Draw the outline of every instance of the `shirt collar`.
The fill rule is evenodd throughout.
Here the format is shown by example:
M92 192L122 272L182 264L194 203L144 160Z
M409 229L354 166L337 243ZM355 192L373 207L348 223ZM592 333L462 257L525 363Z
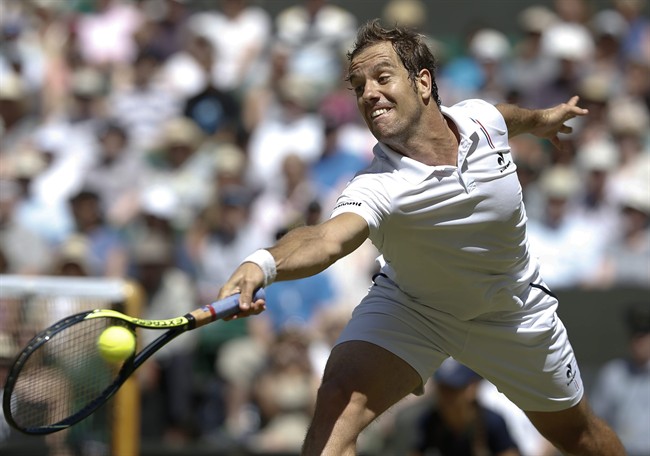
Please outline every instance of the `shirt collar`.
M388 160L392 165L405 179L415 184L422 182L434 174L447 175L457 169L461 169L470 149L474 142L471 138L473 134L477 129L472 122L466 122L451 114L450 109L441 105L441 110L444 115L452 119L457 126L460 137L458 156L458 166L445 165L437 166L432 166L424 164L418 161L400 154L384 143L378 142L372 151L377 158Z

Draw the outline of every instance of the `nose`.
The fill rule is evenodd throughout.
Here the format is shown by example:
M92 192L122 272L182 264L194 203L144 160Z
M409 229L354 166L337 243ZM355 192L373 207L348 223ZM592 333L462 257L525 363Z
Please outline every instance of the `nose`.
M380 96L377 84L371 81L367 81L364 87L363 92L361 98L365 103L372 101L377 100Z

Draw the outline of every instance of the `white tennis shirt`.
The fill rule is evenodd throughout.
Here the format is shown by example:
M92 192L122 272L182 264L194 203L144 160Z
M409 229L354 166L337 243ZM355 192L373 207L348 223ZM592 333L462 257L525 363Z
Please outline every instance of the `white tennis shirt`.
M371 164L353 178L341 194L332 213L332 217L345 212L353 212L363 217L369 225L371 240L382 254L379 260L384 273L404 292L417 302L466 320L473 319L487 313L522 309L530 283L538 279L538 266L529 256L525 225L526 215L515 165L511 156L505 120L494 106L481 100L467 100L450 107L441 107L443 114L452 119L458 128L460 136L457 166L429 166L397 153L380 142L373 148L374 158Z

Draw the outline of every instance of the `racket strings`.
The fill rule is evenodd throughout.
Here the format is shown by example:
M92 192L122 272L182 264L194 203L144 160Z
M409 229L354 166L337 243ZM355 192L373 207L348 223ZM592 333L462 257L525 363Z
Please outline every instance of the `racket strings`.
M109 326L121 324L120 320L109 318L99 318L79 321L49 336L47 343L42 344L26 359L20 375L17 379L11 397L11 414L17 425L25 429L44 427L54 425L79 412L99 396L115 381L121 365L109 364L100 355L96 345L99 335Z

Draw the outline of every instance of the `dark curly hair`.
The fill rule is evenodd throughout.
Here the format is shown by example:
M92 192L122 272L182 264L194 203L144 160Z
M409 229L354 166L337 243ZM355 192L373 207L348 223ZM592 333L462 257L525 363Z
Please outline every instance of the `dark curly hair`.
M424 35L406 27L396 26L392 29L382 28L379 19L374 19L363 25L358 31L353 49L347 53L347 57L350 62L362 51L373 45L388 41L392 44L393 48L407 71L411 82L415 83L420 69L428 69L432 76L432 95L439 107L441 104L435 79L436 59L426 43Z

